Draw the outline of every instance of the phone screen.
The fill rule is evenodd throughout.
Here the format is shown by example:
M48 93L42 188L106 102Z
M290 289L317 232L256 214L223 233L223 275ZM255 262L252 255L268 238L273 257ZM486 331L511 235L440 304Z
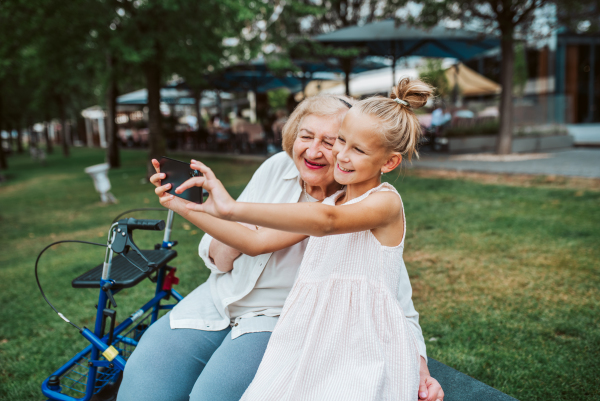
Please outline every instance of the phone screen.
M167 176L161 180L161 186L169 183L173 186L166 192L186 200L197 203L203 203L203 191L201 187L193 187L186 190L180 194L176 193L175 189L189 179L193 177L202 176L202 172L190 168L190 164L163 156L159 161L161 174L162 172Z

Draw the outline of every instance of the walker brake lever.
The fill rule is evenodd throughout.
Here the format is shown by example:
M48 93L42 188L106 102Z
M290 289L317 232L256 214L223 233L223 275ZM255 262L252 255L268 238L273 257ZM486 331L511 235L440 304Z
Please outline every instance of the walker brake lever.
M132 236L132 231L128 227L125 220L121 220L117 226L115 238L111 245L111 249L125 258L129 262L131 263L143 272L149 271L141 268L130 259L126 255L129 248L133 249L146 263L149 268L157 267L157 264L148 260L133 241Z
M149 265L149 268L145 269L143 269L132 260L128 257L126 256L127 254L128 253L124 252L120 254L120 255L131 264L137 268L141 271L145 273L147 273L148 272L150 267L155 267Z

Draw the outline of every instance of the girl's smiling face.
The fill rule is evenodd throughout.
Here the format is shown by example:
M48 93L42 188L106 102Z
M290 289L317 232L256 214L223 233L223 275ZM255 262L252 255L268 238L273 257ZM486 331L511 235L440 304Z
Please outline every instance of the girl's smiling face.
M382 136L377 133L378 128L377 119L372 116L359 113L351 109L347 114L344 119L332 152L335 159L334 179L341 184L346 185L365 182L374 179L378 180L382 172L388 172L394 169L401 162L401 155L386 148Z

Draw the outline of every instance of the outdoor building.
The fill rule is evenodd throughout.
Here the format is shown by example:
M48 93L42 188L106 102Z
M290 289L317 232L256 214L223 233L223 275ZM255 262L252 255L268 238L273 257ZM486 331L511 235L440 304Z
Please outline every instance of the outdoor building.
M559 114L559 121L569 124L590 123L600 123L600 35L581 34L565 31L560 31L546 40L540 42L533 40L525 42L525 57L527 76L527 81L523 93L525 97L541 99L540 102L555 102L555 109ZM500 52L494 51L465 62L468 66L483 75L497 82L499 81Z

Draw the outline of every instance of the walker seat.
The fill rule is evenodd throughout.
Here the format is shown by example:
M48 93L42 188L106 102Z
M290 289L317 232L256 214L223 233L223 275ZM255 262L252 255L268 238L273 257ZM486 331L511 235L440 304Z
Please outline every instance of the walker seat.
M139 266L145 267L149 271L143 272L120 255L114 257L110 274L110 278L115 281L112 287L114 289L121 289L133 287L149 276L155 271L165 266L166 264L177 256L177 251L170 249L160 249L156 250L143 250L141 251L150 262L156 263L156 267L148 267L145 261L138 255L134 252L129 252L127 257ZM71 281L73 288L98 288L100 283L103 268L103 264L100 264Z

